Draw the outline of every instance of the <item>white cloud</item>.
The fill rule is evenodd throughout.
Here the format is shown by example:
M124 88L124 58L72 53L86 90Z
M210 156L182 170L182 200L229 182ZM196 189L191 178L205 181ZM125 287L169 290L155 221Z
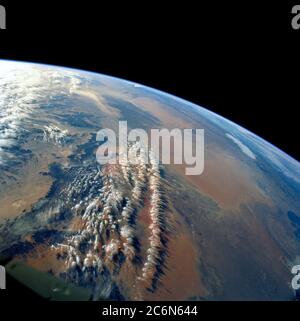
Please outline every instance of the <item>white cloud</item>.
M15 155L11 147L20 145L19 137L26 131L26 127L32 128L32 119L42 105L49 103L52 97L63 94L70 95L76 86L80 85L81 79L80 75L73 71L67 70L57 67L46 66L33 64L0 60L0 148L0 157L2 165Z
M142 88L144 86L139 84L134 83L133 86L136 88Z
M241 151L249 157L253 159L256 159L256 157L254 153L245 145L239 140L233 136L228 133L226 133L226 136L234 142L241 150Z

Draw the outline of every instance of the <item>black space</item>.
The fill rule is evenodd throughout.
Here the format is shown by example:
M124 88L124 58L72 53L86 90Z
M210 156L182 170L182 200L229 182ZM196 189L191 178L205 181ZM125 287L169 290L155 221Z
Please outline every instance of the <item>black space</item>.
M292 76L297 71L297 47L300 40L300 32L292 30L290 22L291 16L291 6L284 6L253 4L202 2L196 3L187 0L183 3L165 2L163 6L160 2L122 2L88 1L76 4L72 1L57 2L53 1L15 3L11 0L7 4L3 0L7 10L7 30L0 32L0 58L32 61L67 66L95 71L142 83L179 96L216 112L244 126L277 146L295 158L300 160L297 130L298 121L297 116L297 88Z
M277 146L295 158L300 159L297 130L297 85L291 77L297 72L298 48L300 33L291 29L291 6L286 4L280 7L273 4L253 4L204 2L196 3L187 0L183 3L167 2L127 2L88 1L75 4L73 1L46 1L34 3L29 1L19 2L1 1L7 8L7 30L0 32L0 58L22 60L55 64L100 72L138 82L169 92L208 108L244 126Z

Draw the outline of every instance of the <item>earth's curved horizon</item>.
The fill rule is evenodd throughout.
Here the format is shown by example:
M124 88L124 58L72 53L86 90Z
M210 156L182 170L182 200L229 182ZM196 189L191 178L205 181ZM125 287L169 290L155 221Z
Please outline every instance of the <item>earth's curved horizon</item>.
M11 261L7 267L9 273L44 297L58 299L61 291L63 299L166 300L293 300L295 295L291 285L292 278L291 267L300 264L300 162L248 130L204 108L172 95L134 82L88 71L36 63L0 60L0 256ZM98 146L95 137L100 128L117 128L119 120L127 120L129 128L141 128L148 131L152 128L203 128L205 132L205 155L204 172L197 176L186 176L183 165L162 165L157 167L153 160L148 165L138 158L138 165L98 165L95 154ZM35 277L45 278L43 289L36 289Z

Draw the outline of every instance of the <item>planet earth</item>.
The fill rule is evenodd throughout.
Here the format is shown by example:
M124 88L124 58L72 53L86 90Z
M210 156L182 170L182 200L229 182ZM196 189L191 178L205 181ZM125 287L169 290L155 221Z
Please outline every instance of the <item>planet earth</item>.
M113 300L292 300L296 297L291 284L293 276L291 268L300 264L300 167L299 162L248 130L204 108L166 93L132 82L100 74L60 67L21 62L0 60L0 256L6 265L7 273L43 297L48 299ZM95 137L102 127L117 130L120 119L128 122L128 129L141 128L147 131L153 128L199 128L204 129L204 169L202 175L186 175L184 164L157 164L154 160L147 163L137 157L137 163L99 165L95 154L100 144Z

